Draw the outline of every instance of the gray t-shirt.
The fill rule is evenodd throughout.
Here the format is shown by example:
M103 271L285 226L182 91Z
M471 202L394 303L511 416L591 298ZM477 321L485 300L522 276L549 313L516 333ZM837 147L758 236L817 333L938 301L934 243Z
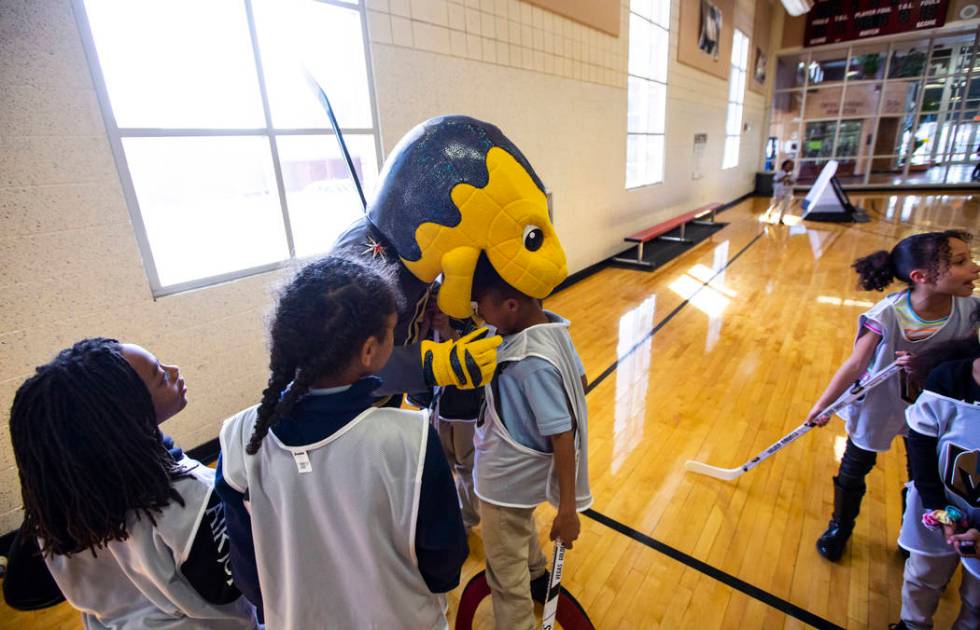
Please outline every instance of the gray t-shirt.
M548 437L572 430L572 418L559 371L549 361L532 356L510 364L498 377L498 388L503 422L513 439L519 443L540 452L553 452ZM585 373L578 356L575 355L581 375Z

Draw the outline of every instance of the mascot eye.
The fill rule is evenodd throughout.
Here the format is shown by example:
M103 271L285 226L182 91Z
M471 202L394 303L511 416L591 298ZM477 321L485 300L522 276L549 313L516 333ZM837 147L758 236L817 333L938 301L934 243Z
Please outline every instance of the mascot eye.
M523 236L523 244L526 249L532 252L539 250L543 244L544 234L540 228L534 225L528 225L524 227Z

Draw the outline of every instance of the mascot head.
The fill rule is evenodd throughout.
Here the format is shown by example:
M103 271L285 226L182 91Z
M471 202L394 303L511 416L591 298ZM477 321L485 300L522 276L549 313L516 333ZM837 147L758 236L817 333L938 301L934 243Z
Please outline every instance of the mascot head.
M447 116L430 119L411 130L393 150L381 172L379 190L368 208L368 218L393 245L403 263L420 281L431 282L443 273L443 283L437 304L448 315L461 318L470 316L472 277L479 256L484 251L496 271L513 287L531 297L544 298L567 276L565 255L549 218L544 186L521 152L497 127L466 116Z

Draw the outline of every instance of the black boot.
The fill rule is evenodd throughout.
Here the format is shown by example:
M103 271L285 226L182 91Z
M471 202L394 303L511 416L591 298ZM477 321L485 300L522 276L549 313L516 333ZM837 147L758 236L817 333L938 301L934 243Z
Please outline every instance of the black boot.
M853 530L856 518L860 510L861 501L865 492L865 486L848 486L843 484L840 476L834 478L835 493L834 500L834 513L826 531L819 538L816 543L817 550L822 556L832 561L838 560L842 555L847 542Z

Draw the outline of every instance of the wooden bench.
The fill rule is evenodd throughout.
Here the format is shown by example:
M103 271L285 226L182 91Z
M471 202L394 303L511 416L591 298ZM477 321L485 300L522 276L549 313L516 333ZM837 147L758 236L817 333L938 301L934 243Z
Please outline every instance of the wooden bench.
M637 254L635 259L630 258L614 257L613 261L647 267L651 268L652 264L644 260L643 256L645 243L655 239L678 242L691 243L692 241L686 238L686 224L691 223L706 225L712 225L715 221L716 213L722 204L712 203L680 215L662 223L623 238L627 242L637 243ZM680 227L680 236L664 236L669 232ZM706 215L710 220L702 220Z

